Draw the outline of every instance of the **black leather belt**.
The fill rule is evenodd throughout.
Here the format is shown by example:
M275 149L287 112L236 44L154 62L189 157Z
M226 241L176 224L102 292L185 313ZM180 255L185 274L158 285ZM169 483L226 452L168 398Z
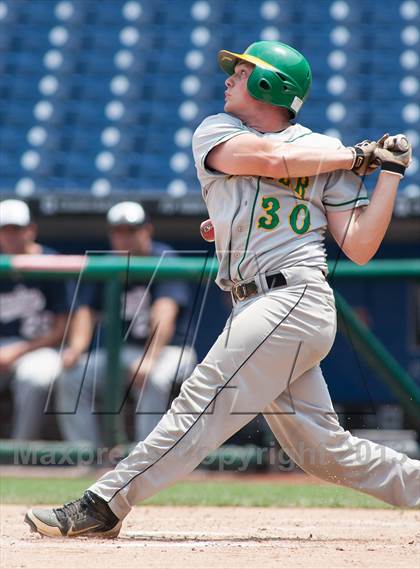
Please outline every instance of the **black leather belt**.
M258 294L258 289L257 285L255 281L251 281L243 284L239 283L234 285L231 291L235 301L242 301L247 299ZM283 273L278 273L276 274L267 276L266 280L269 290L288 285Z

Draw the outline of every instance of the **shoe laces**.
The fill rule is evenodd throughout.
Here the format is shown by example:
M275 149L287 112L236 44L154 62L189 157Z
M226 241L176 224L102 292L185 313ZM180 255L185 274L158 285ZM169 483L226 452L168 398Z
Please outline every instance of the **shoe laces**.
M69 519L77 519L81 517L86 509L86 505L82 498L64 504L62 507L54 509L56 515L60 522L66 521Z

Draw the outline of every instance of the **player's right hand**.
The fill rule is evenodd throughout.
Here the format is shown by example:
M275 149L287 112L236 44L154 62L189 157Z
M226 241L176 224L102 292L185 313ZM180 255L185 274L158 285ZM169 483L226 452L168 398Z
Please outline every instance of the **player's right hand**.
M81 352L70 347L66 347L63 351L61 355L62 364L65 369L68 369L72 367L77 364L80 359L81 355L82 355Z

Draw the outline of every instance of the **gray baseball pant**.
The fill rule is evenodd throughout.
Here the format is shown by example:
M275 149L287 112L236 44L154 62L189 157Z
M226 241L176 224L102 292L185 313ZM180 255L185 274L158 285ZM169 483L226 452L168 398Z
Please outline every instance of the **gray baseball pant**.
M127 457L88 489L105 499L118 517L123 519L135 504L151 496L190 473L207 455L262 411L280 444L304 470L326 480L356 489L398 506L420 506L420 462L383 446L354 437L339 425L319 364L331 348L336 332L336 315L333 294L321 271L296 267L284 271L288 285L238 304L223 331L205 358L183 384L179 397L149 436L135 447Z
M11 380L11 385L14 406L11 437L18 440L33 440L40 437L46 407L50 388L61 372L62 367L59 351L53 348L40 348L22 356L14 363L10 374L3 375L2 384ZM17 337L13 338L4 338L0 340L0 346L21 342L22 338Z

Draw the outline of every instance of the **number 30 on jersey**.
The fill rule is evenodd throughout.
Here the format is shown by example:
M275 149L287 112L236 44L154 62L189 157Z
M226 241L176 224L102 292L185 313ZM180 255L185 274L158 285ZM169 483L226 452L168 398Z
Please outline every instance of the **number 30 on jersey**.
M280 209L280 202L278 198L271 196L264 196L261 200L261 206L265 213L257 219L257 228L260 229L269 231L275 229L280 222L279 214L278 213ZM307 232L310 226L310 211L306 204L302 203L297 203L288 215L289 224L291 228L296 234L301 235Z

